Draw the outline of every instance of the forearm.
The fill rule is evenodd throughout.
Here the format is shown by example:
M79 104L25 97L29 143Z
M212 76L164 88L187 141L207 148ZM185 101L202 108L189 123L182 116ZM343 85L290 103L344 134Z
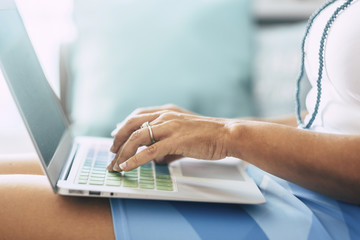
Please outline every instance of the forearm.
M227 141L228 147L228 155L240 158L259 167L264 170L275 175L305 187L338 199L350 202L360 203L360 161L360 157L358 154L358 148L360 145L360 137L318 133L281 125L261 122L243 121L238 121L231 124L229 137Z
M241 120L223 119L204 117L177 110L170 106L151 109L134 113L121 125L114 137L114 143L110 150L117 154L108 167L109 170L122 171L129 171L155 159L161 159L167 156L183 156L202 159L216 160L229 156L237 157L249 162L270 173L308 188L344 201L360 203L360 168L358 150L360 143L360 136L350 136L326 134L302 130L294 127L295 117L281 120L273 121L278 123ZM149 134L149 130L141 127L144 122L149 122L156 141L153 145ZM151 146L137 153L138 146L151 145Z
M273 118L258 119L258 118L249 119L249 120L256 121L266 122L278 124L284 125L292 127L297 127L298 125L297 119L296 115L292 114L292 115L285 116ZM302 119L304 119L307 113L306 111L305 111L301 113Z

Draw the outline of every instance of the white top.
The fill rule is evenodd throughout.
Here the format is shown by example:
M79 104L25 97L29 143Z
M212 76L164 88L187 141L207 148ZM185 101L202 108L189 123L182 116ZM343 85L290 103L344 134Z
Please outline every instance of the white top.
M349 134L360 134L360 0L355 0L349 7L338 16L330 29L325 47L324 56L324 69L322 83L322 95L318 114L311 128L313 130L325 132ZM338 6L344 3L344 0L339 0L321 12L314 22L312 27L309 33L305 47L305 69L312 86L306 100L306 105L309 115L304 119L305 124L309 121L315 105L317 92L316 82L318 77L319 59L318 55L321 37L326 23Z

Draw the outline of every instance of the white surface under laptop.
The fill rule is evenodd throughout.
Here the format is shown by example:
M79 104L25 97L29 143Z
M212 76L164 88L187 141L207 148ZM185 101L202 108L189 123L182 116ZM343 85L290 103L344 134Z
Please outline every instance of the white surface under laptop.
M7 83L24 121L40 159L44 170L53 188L54 192L65 195L154 199L214 202L258 204L266 201L254 182L246 173L241 160L232 158L216 161L195 160L186 158L175 162L170 165L170 171L174 185L173 191L154 190L119 186L103 186L77 183L76 178L80 168L84 162L87 150L95 145L101 145L109 149L113 139L81 137L73 138L70 128L57 97L52 90L44 74L13 0L0 0L0 65Z

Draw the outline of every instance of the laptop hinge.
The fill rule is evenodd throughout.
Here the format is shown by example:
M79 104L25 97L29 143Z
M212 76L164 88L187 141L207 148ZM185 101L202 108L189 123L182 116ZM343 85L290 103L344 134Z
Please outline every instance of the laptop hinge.
M60 175L59 180L67 180L69 175L72 168L73 163L77 152L79 147L79 144L77 143L75 144L74 144L68 159L66 162L65 166L64 166L63 170Z

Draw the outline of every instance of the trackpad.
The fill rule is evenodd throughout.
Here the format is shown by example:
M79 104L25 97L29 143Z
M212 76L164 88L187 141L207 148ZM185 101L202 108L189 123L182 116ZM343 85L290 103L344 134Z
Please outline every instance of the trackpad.
M237 166L228 164L221 164L214 161L196 160L198 161L180 161L181 170L183 176L190 177L208 178L215 179L231 180L244 181L243 177Z

